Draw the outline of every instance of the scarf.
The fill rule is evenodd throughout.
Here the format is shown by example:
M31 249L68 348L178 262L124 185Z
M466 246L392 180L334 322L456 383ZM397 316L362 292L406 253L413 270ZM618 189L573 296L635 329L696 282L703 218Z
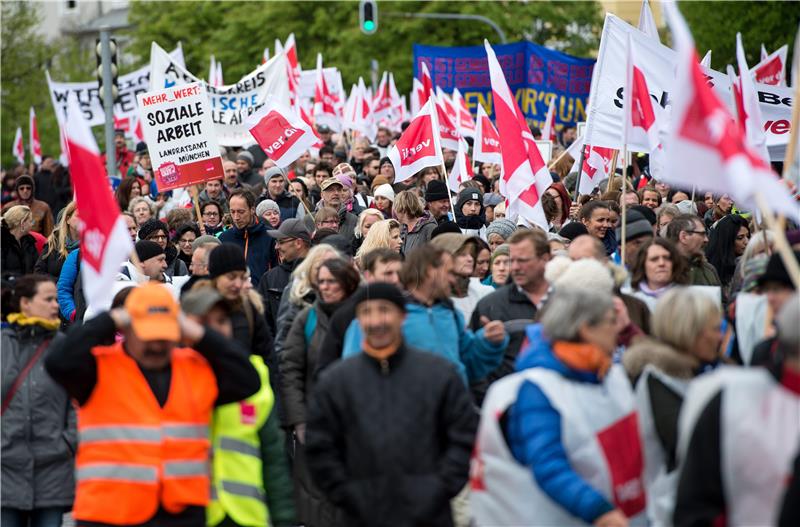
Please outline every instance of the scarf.
M8 322L20 326L32 326L36 325L41 327L44 329L52 331L58 330L60 326L60 320L56 319L52 319L52 320L39 317L29 317L22 313L18 312L9 314L7 318Z
M642 281L639 286L640 290L646 295L657 299L659 298L670 289L672 288L673 284L669 284L660 288L654 289L649 288L649 287L645 281Z
M612 359L598 347L592 344L559 341L553 344L553 352L555 356L569 367L573 369L594 373L602 380L612 363Z

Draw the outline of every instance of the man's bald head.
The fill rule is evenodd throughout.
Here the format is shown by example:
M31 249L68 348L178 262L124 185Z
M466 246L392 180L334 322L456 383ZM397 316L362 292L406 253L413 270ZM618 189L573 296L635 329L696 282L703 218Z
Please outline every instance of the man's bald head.
M573 260L578 260L586 258L590 258L605 262L608 260L603 242L591 235L585 234L577 237L571 242L568 248L568 256Z

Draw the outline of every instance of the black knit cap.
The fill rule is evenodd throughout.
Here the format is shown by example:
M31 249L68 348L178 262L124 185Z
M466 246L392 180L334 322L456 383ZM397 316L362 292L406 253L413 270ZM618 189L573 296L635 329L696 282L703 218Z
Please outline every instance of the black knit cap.
M449 198L449 191L445 183L439 180L432 180L427 185L425 193L425 201L428 202L436 201Z
M140 227L138 232L138 236L140 240L147 240L147 238L158 231L163 231L168 237L168 228L166 224L161 221L157 219L151 219L144 222Z
M138 259L142 262L159 255L164 254L164 251L159 244L153 241L145 240L140 240L135 245L135 249Z
M400 290L394 285L388 283L378 282L374 282L361 287L353 294L353 306L356 307L362 302L370 300L385 300L395 304L401 311L406 312L405 300Z
M561 236L570 240L573 240L579 236L585 234L589 234L586 226L579 222L574 222L574 221L565 225L558 233Z
M244 255L243 250L237 245L229 243L223 243L217 247L213 248L208 257L208 263L209 277L213 279L224 274L235 271L247 271L248 267Z

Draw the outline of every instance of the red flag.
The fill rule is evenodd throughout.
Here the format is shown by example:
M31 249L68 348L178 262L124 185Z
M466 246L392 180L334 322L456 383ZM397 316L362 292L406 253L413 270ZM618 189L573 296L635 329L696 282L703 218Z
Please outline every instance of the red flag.
M636 54L630 34L628 34L627 43L627 75L623 101L623 143L648 144L650 151L656 150L660 143L656 110L649 92L648 87L643 71L636 61Z
M22 129L18 126L16 133L14 141L12 145L12 153L14 157L15 157L19 164L24 165L25 163L25 152L23 140Z
M318 53L317 58L316 80L315 84L313 117L316 125L326 125L336 132L341 132L341 122L338 115L336 107L338 100L331 92L327 84L324 74L322 64L322 55Z
M752 205L757 191L765 196L775 211L800 220L800 208L766 162L747 143L746 136L732 118L726 106L721 102L700 68L693 40L685 21L672 2L664 2L665 14L672 30L678 58L668 148L663 179L668 183L688 188L694 185L703 190L729 195L745 205Z
M318 142L319 138L309 124L299 115L285 105L275 102L268 102L265 106L247 118L245 122L251 134L268 157L280 167L287 167Z
M411 177L424 168L431 166L438 167L443 164L438 130L437 113L435 105L435 101L432 97L423 107L421 111L417 114L389 152L388 156L395 168L395 183L401 182Z
M459 144L454 164L448 178L448 185L451 191L458 193L460 184L474 177L474 171L468 155L468 144L462 139Z
M545 140L549 140L555 145L557 142L555 127L555 112L556 96L552 96L550 100L545 120L545 124L542 133L542 138Z
M481 104L478 104L478 115L476 125L476 132L473 152L475 161L490 163L499 165L502 164L502 158L500 144L500 137L495 127L489 118Z
M485 48L487 53L495 112L501 147L503 173L500 181L501 193L508 198L510 208L518 212L519 216L526 221L547 228L547 223L540 199L541 195L552 182L552 178L545 164L524 118L508 85L496 56L489 43L485 40Z
M113 290L112 286L120 267L127 259L133 248L131 239L105 173L102 156L75 97L68 100L66 120L64 131L69 152L71 177L81 224L81 268L84 295L90 305L105 307L110 305Z
M33 107L31 107L29 113L29 136L31 152L31 157L34 163L37 165L41 164L42 160L42 153L37 124L35 113Z

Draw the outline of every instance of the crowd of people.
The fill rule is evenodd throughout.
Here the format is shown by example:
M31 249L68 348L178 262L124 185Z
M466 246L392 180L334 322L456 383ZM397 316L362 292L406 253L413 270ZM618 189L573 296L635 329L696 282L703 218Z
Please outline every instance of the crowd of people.
M68 170L49 156L37 167L16 167L2 175L2 525L58 526L66 516L81 526L287 526L560 525L799 525L800 516L800 305L796 282L776 249L776 235L725 196L674 188L649 178L646 163L604 180L591 193L576 196L573 160L566 155L551 167L554 182L540 198L548 225L523 225L509 213L497 165L477 163L474 176L453 193L440 169L428 168L400 183L386 153L398 136L382 128L374 143L317 127L323 146L281 169L257 147L223 150L223 175L188 192L158 192L146 144L130 148L121 132L114 143L119 176L114 192L135 249L113 283L111 308L90 304L82 294L80 212L71 196ZM800 231L790 224L785 236L800 259ZM574 129L566 130L554 156L574 138ZM445 167L451 169L456 152L444 150ZM620 216L625 202L624 239Z

